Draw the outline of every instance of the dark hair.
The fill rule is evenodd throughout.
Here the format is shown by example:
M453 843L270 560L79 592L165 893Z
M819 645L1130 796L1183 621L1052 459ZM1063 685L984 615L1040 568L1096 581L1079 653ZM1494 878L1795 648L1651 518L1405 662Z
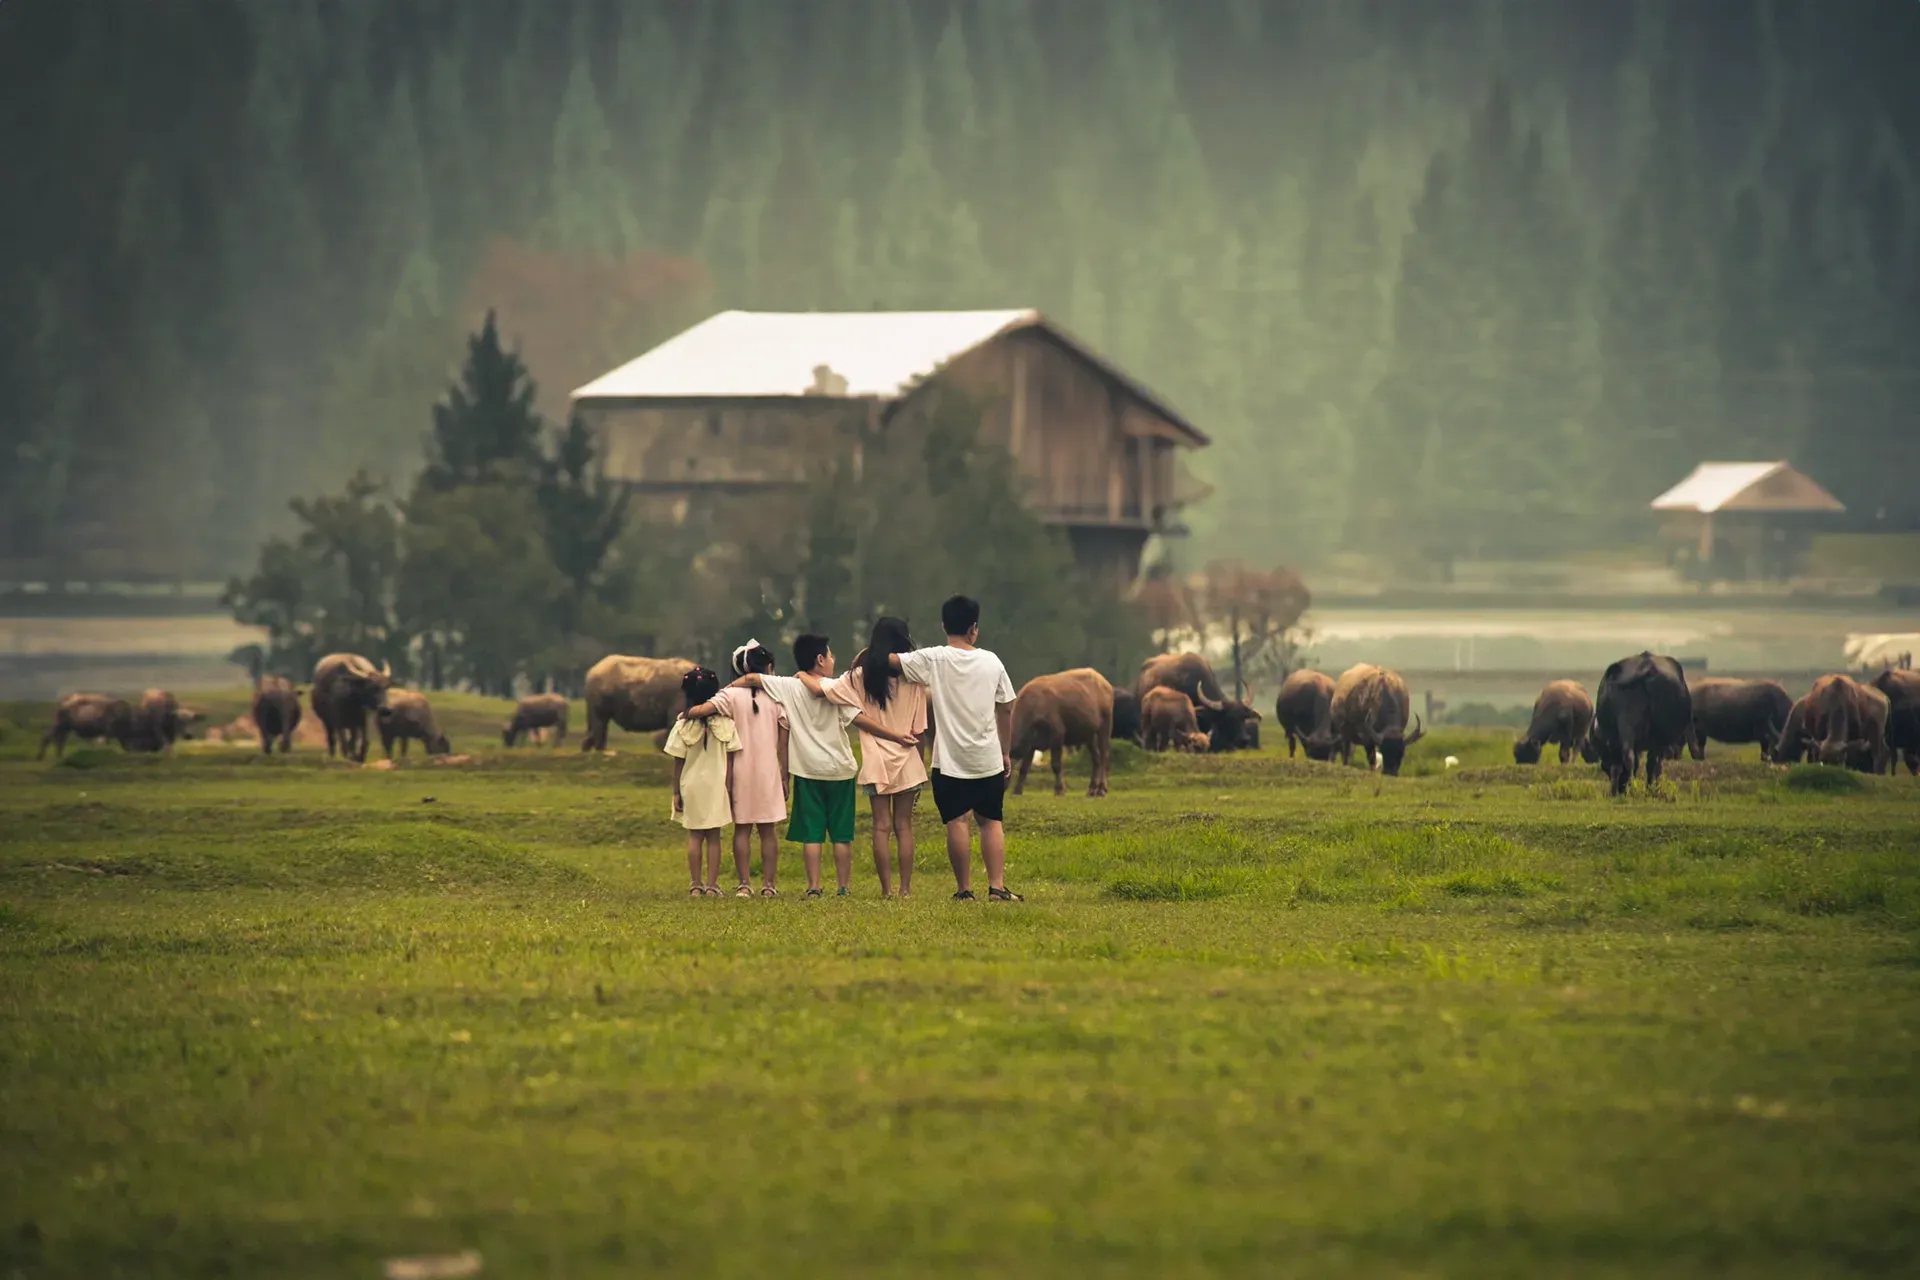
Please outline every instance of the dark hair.
M978 601L964 595L956 594L944 602L941 609L941 616L945 634L949 636L964 636L978 623L981 611Z
M799 636L794 642L793 652L797 670L804 673L811 672L818 660L830 650L830 642L826 636L810 633Z
M689 709L713 698L720 688L718 676L713 672L702 667L696 667L684 675L681 685L685 702L685 706Z
M754 643L736 654L732 663L733 673L737 676L753 673L771 673L775 667L774 655L763 645ZM753 714L758 715L758 698L759 688L750 688L751 709Z
M867 648L859 660L867 699L877 708L884 710L889 700L895 678L890 668L889 655L909 653L913 647L906 622L896 617L880 617L873 626Z

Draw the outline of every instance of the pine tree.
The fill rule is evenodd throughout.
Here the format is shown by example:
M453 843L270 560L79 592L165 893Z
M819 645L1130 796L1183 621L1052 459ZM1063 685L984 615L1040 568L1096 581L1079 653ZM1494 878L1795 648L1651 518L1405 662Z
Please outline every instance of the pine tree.
M467 358L459 377L433 409L433 428L427 443L427 461L420 477L420 489L443 492L461 485L479 484L502 477L536 474L544 459L541 449L546 427L533 407L536 387L520 359L501 345L494 313L489 312L481 330L469 338Z
M576 49L552 139L552 177L549 184L551 238L560 252L604 259L621 259L640 248L640 230L614 162L614 141L593 83L582 28L576 27Z

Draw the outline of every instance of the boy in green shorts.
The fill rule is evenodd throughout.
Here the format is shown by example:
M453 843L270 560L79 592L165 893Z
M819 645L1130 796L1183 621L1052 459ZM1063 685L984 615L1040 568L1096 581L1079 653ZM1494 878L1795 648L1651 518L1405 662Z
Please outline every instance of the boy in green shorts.
M750 672L733 682L740 687L757 687L785 709L789 730L789 767L793 781L787 840L802 845L809 886L806 897L822 897L821 855L823 843L832 842L839 896L849 895L850 887L858 768L845 730L849 725L886 740L906 746L918 745L915 735L895 733L849 706L813 695L797 677ZM794 642L795 669L824 682L835 675L834 657L827 637L806 633Z

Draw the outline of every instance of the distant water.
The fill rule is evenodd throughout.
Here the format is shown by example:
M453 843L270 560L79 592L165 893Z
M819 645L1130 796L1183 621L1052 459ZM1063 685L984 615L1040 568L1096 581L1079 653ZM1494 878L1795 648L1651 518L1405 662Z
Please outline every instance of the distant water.
M156 686L177 689L207 689L246 683L247 673L227 661L227 654L240 645L265 642L263 630L240 626L223 614L177 617L0 618L0 699L46 699L77 691L128 693Z

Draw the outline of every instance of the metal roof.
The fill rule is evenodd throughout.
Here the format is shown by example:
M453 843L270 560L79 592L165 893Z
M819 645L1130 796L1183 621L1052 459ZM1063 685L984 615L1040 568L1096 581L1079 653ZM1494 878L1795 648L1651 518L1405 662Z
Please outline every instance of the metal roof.
M1818 484L1783 461L1730 463L1714 462L1698 464L1691 474L1651 502L1653 510L1690 511L1708 514L1724 510L1758 510L1816 512L1843 512L1844 506Z
M1011 330L1040 327L1202 445L1208 438L1157 397L1032 309L853 313L724 311L571 392L573 400L598 400L798 397L823 394L848 398L899 399L948 362Z

